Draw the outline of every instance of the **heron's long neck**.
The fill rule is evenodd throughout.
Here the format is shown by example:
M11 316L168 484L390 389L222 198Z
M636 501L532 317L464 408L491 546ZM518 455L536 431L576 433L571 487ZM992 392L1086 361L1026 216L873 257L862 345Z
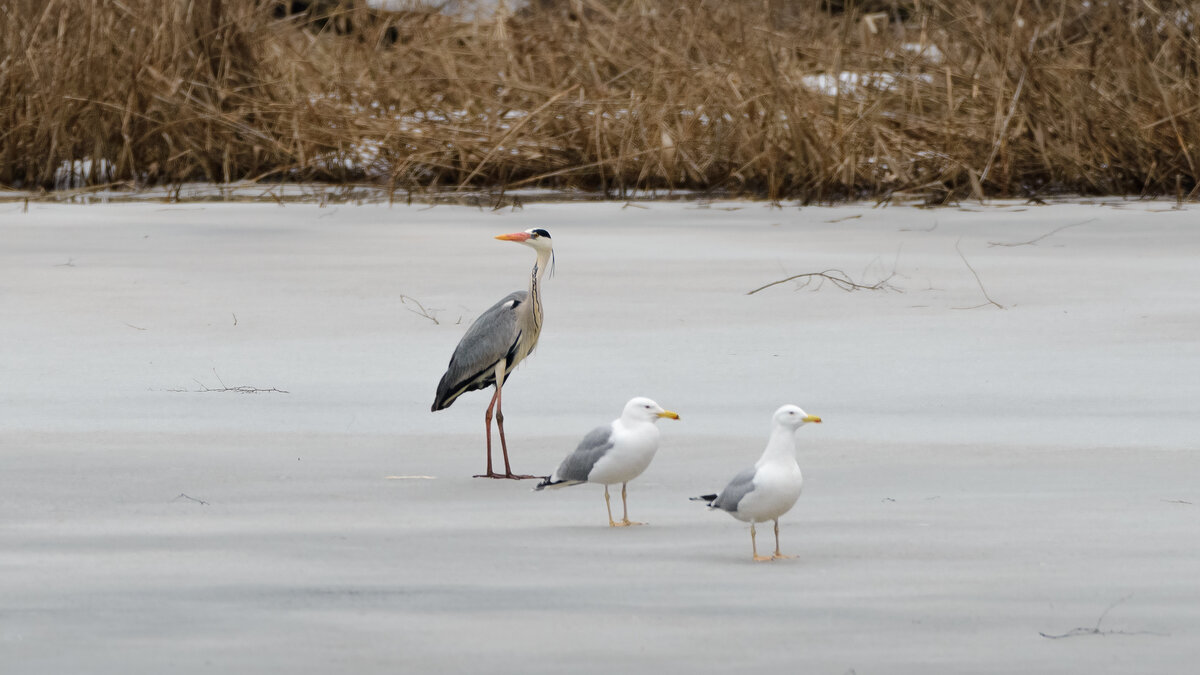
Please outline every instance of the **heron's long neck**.
M783 462L796 463L795 430L779 425L774 427L765 450L757 465L766 463Z
M534 319L537 329L540 331L543 313L540 292L541 281L551 257L550 251L538 250L536 261L531 272L529 287L528 291Z

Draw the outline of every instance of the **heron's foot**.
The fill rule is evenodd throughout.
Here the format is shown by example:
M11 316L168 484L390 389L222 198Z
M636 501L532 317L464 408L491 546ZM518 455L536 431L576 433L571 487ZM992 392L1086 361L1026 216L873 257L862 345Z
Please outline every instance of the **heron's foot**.
M756 562L762 562L771 561L775 558L771 556L761 556L756 555L752 558Z
M786 555L777 551L770 557L773 559L792 559L797 556L791 555Z
M644 522L632 521L626 518L619 522L610 522L610 526L617 527L637 526L642 525L647 525Z
M522 475L510 473L501 473L489 472L491 473L479 474L472 476L478 478L507 479L515 480L532 479L541 479L545 478L544 476Z

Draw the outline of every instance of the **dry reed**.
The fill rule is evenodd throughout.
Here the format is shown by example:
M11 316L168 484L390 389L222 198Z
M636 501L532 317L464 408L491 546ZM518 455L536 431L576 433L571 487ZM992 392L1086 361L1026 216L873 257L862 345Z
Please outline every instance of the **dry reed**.
M0 185L29 189L117 183L128 186L250 180L369 181L407 192L451 188L574 187L617 195L641 189L686 189L816 201L913 193L935 200L1071 192L1195 196L1200 187L1200 42L1196 3L1159 0L1074 2L1065 0L913 0L899 21L871 11L824 11L820 4L772 0L676 3L641 0L575 0L536 3L526 10L471 20L429 12L382 14L349 4L336 10L347 34L273 16L268 3L245 0L0 0Z

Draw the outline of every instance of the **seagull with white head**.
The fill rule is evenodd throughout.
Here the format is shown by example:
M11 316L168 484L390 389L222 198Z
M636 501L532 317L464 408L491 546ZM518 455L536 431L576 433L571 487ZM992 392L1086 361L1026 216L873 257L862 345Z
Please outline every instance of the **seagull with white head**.
M766 449L755 465L737 474L719 494L712 494L691 498L696 501L706 501L711 509L724 510L736 519L750 523L753 557L756 562L788 557L779 552L779 518L793 507L801 493L803 478L796 456L796 433L800 427L808 423L822 423L820 418L806 413L796 405L784 405L774 413L772 430ZM774 520L776 548L772 556L757 555L755 524Z
M573 452L563 461L555 472L536 486L536 490L589 483L603 484L610 527L645 524L629 520L626 497L627 483L642 474L652 461L659 447L659 430L655 424L660 418L679 419L679 415L663 408L649 398L639 397L632 399L625 405L621 417L588 433ZM622 484L623 519L618 522L612 519L609 485Z

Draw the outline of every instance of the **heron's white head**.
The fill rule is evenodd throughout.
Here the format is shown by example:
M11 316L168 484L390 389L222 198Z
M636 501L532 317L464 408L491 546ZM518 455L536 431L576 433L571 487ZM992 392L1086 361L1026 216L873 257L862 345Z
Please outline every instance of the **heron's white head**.
M659 418L679 419L679 414L664 409L651 399L643 397L637 397L630 400L625 406L621 417L627 420L656 422Z
M494 237L499 240L519 242L536 250L539 262L535 265L538 280L545 269L545 261L549 258L549 265L550 275L553 276L554 264L554 256L551 236L547 230L540 228L532 228L526 231L500 235Z
M821 423L822 421L820 417L808 414L797 406L788 404L781 407L774 413L773 420L775 424L786 428L797 429L801 426L807 423Z
M547 230L540 228L533 228L525 231L500 235L494 237L499 240L516 242L524 244L540 252L546 251L547 252L552 251L552 242L550 234Z

